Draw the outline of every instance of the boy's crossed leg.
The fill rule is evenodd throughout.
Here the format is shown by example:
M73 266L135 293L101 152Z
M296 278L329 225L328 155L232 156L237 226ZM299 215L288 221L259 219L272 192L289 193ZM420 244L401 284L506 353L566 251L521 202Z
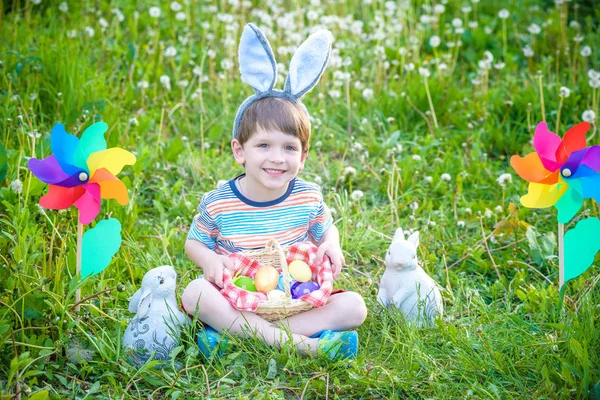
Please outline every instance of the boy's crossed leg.
M283 319L280 323L287 327L292 332L291 336L285 329L281 329L252 312L239 311L232 306L210 282L202 278L193 281L186 287L181 299L184 308L190 315L197 314L200 320L218 331L222 331L228 329L230 333L242 336L248 336L256 333L268 344L281 348L284 342L291 340L299 351L317 356L318 338L309 337L319 332L326 330L340 331L354 328L362 324L368 313L362 297L356 293L350 292L340 293L330 297L326 305Z

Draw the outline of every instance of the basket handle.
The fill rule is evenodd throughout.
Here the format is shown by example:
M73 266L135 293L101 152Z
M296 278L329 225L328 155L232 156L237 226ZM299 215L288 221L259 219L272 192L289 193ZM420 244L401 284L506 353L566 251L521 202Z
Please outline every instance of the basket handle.
M284 286L286 297L291 298L291 291L289 283L290 279L286 257L282 248L277 240L272 238L266 242L265 246L265 250L267 254L271 254L278 253L280 259L280 263L284 279Z

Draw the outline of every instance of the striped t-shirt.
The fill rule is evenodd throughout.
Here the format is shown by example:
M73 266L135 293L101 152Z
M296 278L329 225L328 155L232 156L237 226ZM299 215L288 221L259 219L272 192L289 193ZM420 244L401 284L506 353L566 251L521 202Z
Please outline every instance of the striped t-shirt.
M227 254L246 250L263 248L268 239L276 238L283 247L299 242L309 241L309 235L315 241L319 241L332 224L332 218L328 208L324 203L319 186L296 178L291 181L285 194L279 198L268 202L255 202L243 196L236 186L236 182L242 175L231 180L214 190L204 194L198 207L198 213L194 218L187 238L197 240L219 254Z

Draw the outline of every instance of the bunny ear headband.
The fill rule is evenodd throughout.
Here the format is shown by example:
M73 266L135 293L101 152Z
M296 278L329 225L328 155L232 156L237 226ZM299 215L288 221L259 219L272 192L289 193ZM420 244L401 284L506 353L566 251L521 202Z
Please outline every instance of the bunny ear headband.
M308 117L308 111L299 99L316 85L326 66L331 52L332 34L327 30L320 30L310 35L308 39L301 44L292 58L283 92L274 88L277 75L275 58L269 43L264 34L258 27L250 23L245 26L240 40L239 51L239 60L242 79L252 87L256 93L245 100L237 110L233 130L233 138L236 138L242 115L251 104L260 99L267 97L276 97L285 99L299 105Z

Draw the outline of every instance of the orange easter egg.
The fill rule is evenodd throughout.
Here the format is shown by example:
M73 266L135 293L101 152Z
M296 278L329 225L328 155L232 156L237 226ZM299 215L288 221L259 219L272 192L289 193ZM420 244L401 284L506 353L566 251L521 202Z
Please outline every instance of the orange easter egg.
M294 260L289 264L288 269L290 274L293 279L299 282L306 282L311 281L312 277L312 272L308 264L301 260Z
M279 276L279 272L275 268L271 266L265 265L260 268L256 273L254 278L255 284L257 291L261 292L265 294L277 287Z

